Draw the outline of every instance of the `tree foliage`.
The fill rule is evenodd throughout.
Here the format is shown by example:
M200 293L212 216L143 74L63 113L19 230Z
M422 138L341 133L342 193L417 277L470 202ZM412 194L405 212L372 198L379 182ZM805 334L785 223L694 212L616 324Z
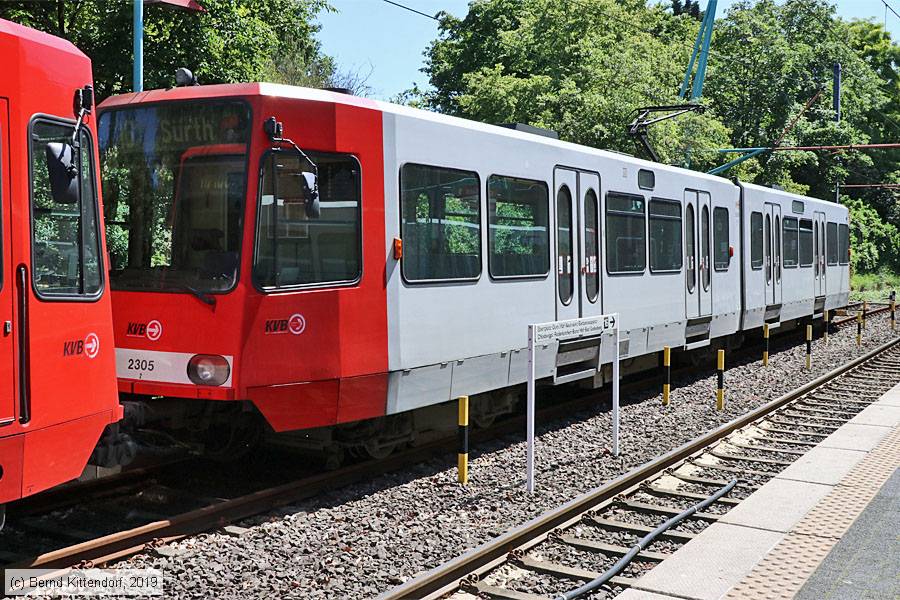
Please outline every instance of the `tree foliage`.
M165 5L153 4L145 6L144 25L144 85L147 89L173 86L175 67L189 67L202 83L216 83L265 80L284 81L309 85L328 85L338 74L333 60L322 54L315 36L318 28L313 19L321 11L330 9L325 0L201 0L206 12L197 14L177 10ZM0 4L0 18L8 19L70 40L92 59L96 90L99 100L111 94L129 91L132 87L132 2L120 0L53 0L42 2L10 0Z
M439 36L426 51L426 71L433 89L404 97L434 110L487 122L522 122L556 130L564 140L633 153L636 147L624 130L635 109L645 105L678 103L677 93L698 30L699 2L672 1L671 10L640 0L473 0L464 19L442 13ZM841 20L827 0L742 0L716 21L702 101L710 110L653 126L650 137L665 162L704 170L735 157L716 153L716 148L863 144L900 139L900 50L881 25L871 21ZM896 182L900 176L900 151L784 151L764 153L728 173L760 184L778 184L791 191L833 200L835 182ZM851 195L873 210L864 214L872 230L874 220L900 226L900 214L893 190L854 188ZM836 123L832 106L833 64L841 63L843 73L842 120Z

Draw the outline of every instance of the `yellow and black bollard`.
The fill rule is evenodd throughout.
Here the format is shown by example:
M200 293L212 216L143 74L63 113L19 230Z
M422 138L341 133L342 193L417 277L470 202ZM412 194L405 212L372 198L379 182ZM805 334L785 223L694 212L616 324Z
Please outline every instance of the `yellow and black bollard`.
M864 330L867 326L866 322L867 314L867 301L864 300L862 304L862 326Z
M829 323L830 315L828 310L824 310L824 340L827 345L829 338Z
M860 347L861 345L862 323L862 317L860 313L857 313L857 333L856 338L857 346Z
M892 298L890 302L890 322L891 330L895 332L895 323L896 325L895 315L896 301Z
M468 396L461 396L458 401L459 403L458 422L459 426L459 443L458 466L458 482L466 486L468 479L468 459L469 445L468 432L469 400Z
M724 349L719 349L717 353L717 381L716 404L717 411L721 411L724 410L724 375L725 353Z
M665 379L663 385L663 393L662 402L663 406L668 406L670 397L671 373L671 350L669 346L665 346L663 350L663 365L665 372Z
M812 325L806 325L806 369L809 370L811 369L812 329Z
M762 363L764 367L768 366L769 358L769 324L763 324L763 334L765 347L764 347Z

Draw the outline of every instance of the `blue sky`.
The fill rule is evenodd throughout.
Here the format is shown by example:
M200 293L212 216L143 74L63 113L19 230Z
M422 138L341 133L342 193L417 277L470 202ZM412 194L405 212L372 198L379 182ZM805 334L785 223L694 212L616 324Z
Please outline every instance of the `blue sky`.
M423 52L437 35L437 22L379 0L329 0L337 12L321 16L319 20L322 27L319 37L326 53L335 57L343 70L357 71L365 74L371 72L368 83L373 89L373 97L387 99L417 83L422 87L427 86L427 77L419 71L423 65ZM838 14L846 18L861 18L872 17L882 22L885 18L885 7L881 0L838 0ZM461 17L467 13L468 0L397 0L402 4L428 14L433 14L442 10ZM888 13L886 22L894 38L900 40L900 18ZM736 0L719 0L717 15L724 15L727 9ZM887 0L899 14L900 0Z

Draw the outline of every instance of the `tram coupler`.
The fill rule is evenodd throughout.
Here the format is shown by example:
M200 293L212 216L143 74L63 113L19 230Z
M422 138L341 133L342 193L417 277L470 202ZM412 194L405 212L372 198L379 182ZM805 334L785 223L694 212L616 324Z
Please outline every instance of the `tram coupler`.
M119 424L115 423L107 426L101 438L89 459L89 464L105 468L110 468L118 466L125 466L131 463L137 455L138 445L130 435L120 431Z

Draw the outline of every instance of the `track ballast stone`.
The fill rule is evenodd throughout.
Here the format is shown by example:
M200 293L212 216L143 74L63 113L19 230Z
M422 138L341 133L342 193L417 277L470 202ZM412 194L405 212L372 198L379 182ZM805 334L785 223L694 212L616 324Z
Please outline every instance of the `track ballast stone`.
M524 491L525 449L524 432L472 447L467 488L456 483L455 455L425 461L416 467L374 478L238 524L250 530L237 537L221 533L191 537L171 545L165 557L152 553L137 555L117 566L158 568L164 570L166 597L269 598L371 598L583 493L777 397L892 339L886 316L870 317L861 350L855 346L856 327L850 326L833 333L827 346L821 338L813 342L813 369L805 370L805 345L791 333L792 349L786 340L774 339L768 368L762 368L759 360L726 365L726 409L720 413L715 410L716 371L690 381L674 381L669 407L661 406L661 396L649 392L622 398L621 423L621 454L617 459L610 454L611 420L608 403L554 422L537 424L536 493L529 494Z

